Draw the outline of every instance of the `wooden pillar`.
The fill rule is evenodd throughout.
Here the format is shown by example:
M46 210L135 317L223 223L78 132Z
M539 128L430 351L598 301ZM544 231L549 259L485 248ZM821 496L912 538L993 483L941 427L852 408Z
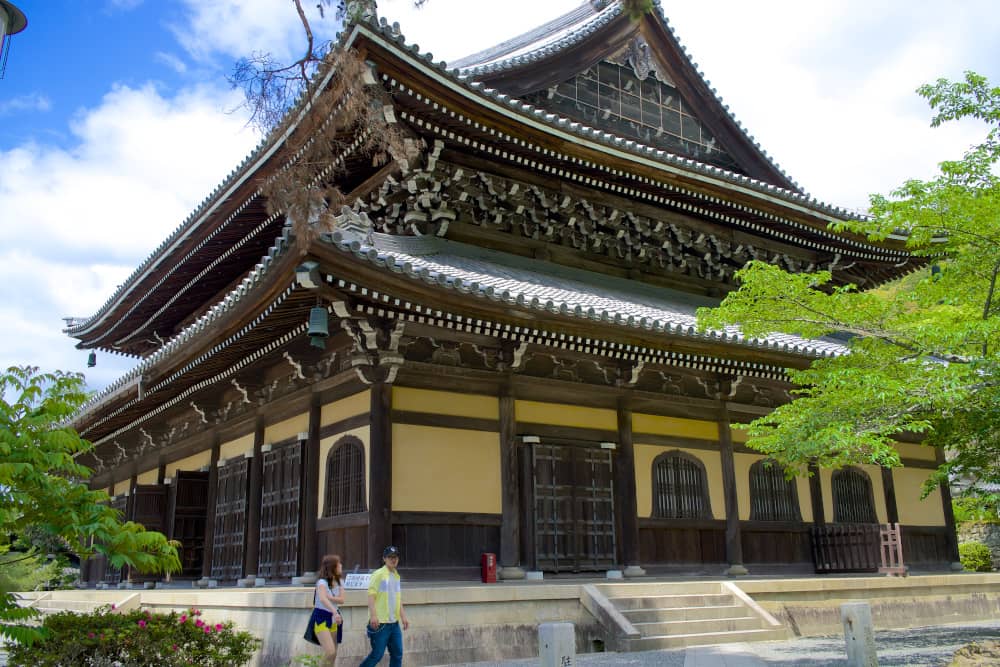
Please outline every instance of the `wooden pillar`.
M730 419L726 397L729 393L730 380L723 380L720 384L719 434L721 465L724 489L724 499L726 519L725 537L727 560L730 566L726 573L731 575L743 575L748 573L743 565L742 542L738 503L737 485Z
M314 394L310 405L308 431L302 455L302 477L303 485L300 522L301 532L299 561L300 565L300 574L307 572L318 572L317 535L317 523L320 468L324 462L320 461L320 444L321 398L320 394Z
M264 437L265 427L263 418L258 417L255 429L253 453L250 463L249 478L249 492L247 504L247 518L244 561L244 575L248 578L252 575L256 578L259 562L260 522L261 514L262 484L262 448Z
M951 569L959 571L963 569L959 556L957 530L952 503L952 497L950 491L950 486L946 480L939 485L945 524L945 543L946 557L951 563ZM945 457L942 449L937 448L935 452L936 461L939 466L945 463Z
M888 523L894 524L899 522L899 518L897 502L894 485L893 469L889 467L882 467L881 472L886 510Z
M125 515L124 517L125 521L132 521L135 514L135 501L137 482L137 474L133 473L129 482L129 494L126 503ZM122 581L127 581L131 582L132 576L134 573L133 568L129 566L124 566L122 573Z
M503 579L522 579L526 576L521 564L520 488L516 436L515 400L509 389L505 388L499 398L499 423L502 507L499 563L500 567L499 576Z
M214 551L214 534L218 488L218 464L220 456L220 441L218 435L214 435L212 444L209 468L209 474L203 556L202 575L203 580L207 581L211 576Z
M161 461L158 467L157 478L157 485L163 485L165 481L166 463Z
M392 535L391 517L392 453L391 397L392 386L382 381L372 383L370 391L370 460L369 483L368 563L372 567L380 567L382 550L391 543Z
M533 445L522 441L517 448L517 464L519 469L520 511L519 519L521 540L521 563L524 568L532 569L536 567L534 508L534 480Z
M819 468L814 463L808 464L810 497L813 516L813 523L818 526L825 525L826 522Z
M614 475L615 503L620 512L621 539L624 573L628 577L643 576L645 572L640 565L639 542L633 437L632 426L632 413L629 396L625 395L619 398L617 409L618 442L614 459Z

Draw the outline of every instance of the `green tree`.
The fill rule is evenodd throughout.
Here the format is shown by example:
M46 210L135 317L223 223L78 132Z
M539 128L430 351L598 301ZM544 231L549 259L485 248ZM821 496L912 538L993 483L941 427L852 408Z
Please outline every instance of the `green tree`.
M986 125L986 137L959 160L941 163L939 175L930 180L909 180L888 196L871 196L871 219L835 224L834 229L864 234L874 241L902 234L920 269L884 288L865 292L852 285L835 285L829 272L793 275L761 262L752 262L739 272L740 288L726 296L719 308L698 311L702 329L738 324L749 337L781 332L817 337L838 332L850 334L849 355L815 361L806 369L789 371L798 399L749 424L749 445L801 473L811 461L831 468L853 463L899 465L894 439L904 433L922 433L927 444L946 447L950 458L925 487L946 480L949 472L970 480L973 491L983 482L1000 482L1000 361L998 272L1000 268L1000 182L995 174L1000 151L1000 91L983 77L969 71L963 81L940 80L917 90L935 112L931 125L974 118Z
M122 521L120 514L109 506L107 493L89 489L85 481L92 471L76 462L76 457L92 447L66 423L87 399L82 375L58 372L41 374L35 367L10 367L0 377L0 555L9 552L16 537L35 532L57 538L72 552L84 558L103 552L115 567L128 565L142 572L156 573L180 570L180 564L175 546L159 533L146 531L140 524ZM31 617L31 612L18 608L13 594L0 591L0 636L29 644L40 637L40 630L20 624ZM36 554L28 551L20 557L29 558Z

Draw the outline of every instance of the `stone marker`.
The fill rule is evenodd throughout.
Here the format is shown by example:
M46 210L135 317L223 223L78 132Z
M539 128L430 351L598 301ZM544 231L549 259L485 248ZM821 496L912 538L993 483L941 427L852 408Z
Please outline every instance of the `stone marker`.
M540 624L538 628L540 667L575 667L575 634L573 622L552 622Z
M847 653L847 664L851 667L878 667L870 605L866 602L857 602L841 604L841 617L844 629Z

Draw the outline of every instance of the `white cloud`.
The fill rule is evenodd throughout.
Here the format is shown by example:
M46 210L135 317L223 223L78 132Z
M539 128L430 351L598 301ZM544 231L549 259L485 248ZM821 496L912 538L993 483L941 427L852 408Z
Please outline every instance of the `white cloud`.
M187 72L188 68L186 63L181 58L174 54L165 52L156 52L154 55L154 59L170 68L172 70L179 74L183 74Z
M0 101L0 116L26 111L45 112L51 110L51 102L46 96L35 93L16 97L5 101Z
M251 149L257 138L245 126L245 117L224 112L239 102L232 92L208 87L192 88L168 99L149 84L140 88L115 86L96 108L81 111L70 125L76 143L68 149L29 143L0 153L0 249L0 310L5 326L0 332L0 365L33 363L47 369L84 370L87 353L73 349L73 342L61 332L63 316L91 316L145 257L190 214L197 205ZM93 384L101 387L134 362L103 355L98 367L87 373Z

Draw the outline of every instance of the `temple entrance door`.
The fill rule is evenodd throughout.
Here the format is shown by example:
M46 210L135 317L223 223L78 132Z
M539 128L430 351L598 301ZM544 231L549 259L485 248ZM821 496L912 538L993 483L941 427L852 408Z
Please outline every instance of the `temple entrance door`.
M166 533L166 526L169 498L169 486L156 484L154 485L137 485L134 490L134 495L131 515L128 519L144 526L147 530ZM133 569L129 578L133 582L155 581L161 575L149 574L143 574Z
M302 442L297 442L262 453L263 473L258 576L268 579L287 579L297 575L299 550L298 545L300 517L301 470L302 464Z
M249 459L239 457L218 468L218 485L217 490L211 577L218 580L236 580L243 576L244 547L249 489Z
M205 543L206 512L208 497L209 473L197 471L176 471L171 492L170 513L171 517L169 537L180 542L180 555L182 570L179 577L201 577Z
M614 567L616 560L616 543L613 492L612 451L595 446L577 445L557 445L542 443L533 445L534 481L533 487L535 568L548 571L563 571L606 570Z

